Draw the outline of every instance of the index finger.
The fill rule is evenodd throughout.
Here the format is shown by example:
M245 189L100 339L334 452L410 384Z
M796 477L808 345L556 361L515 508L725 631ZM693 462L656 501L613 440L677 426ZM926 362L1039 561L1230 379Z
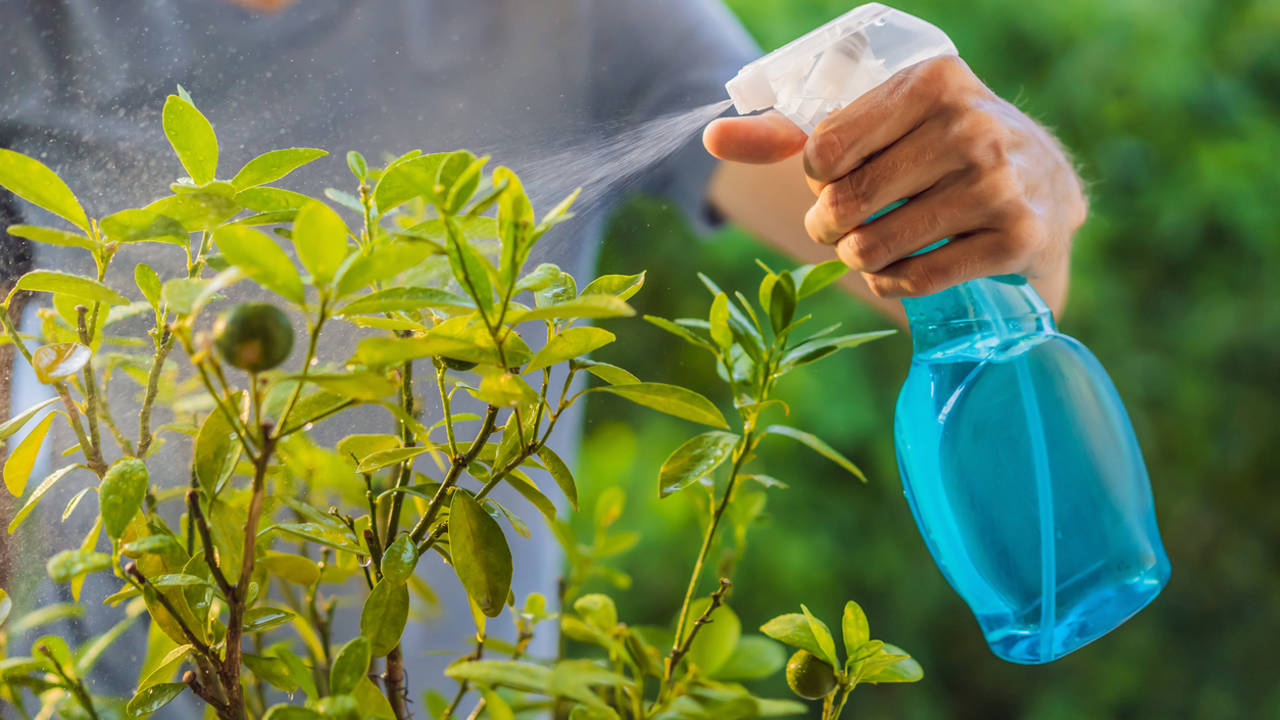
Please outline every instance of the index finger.
M923 123L932 104L926 92L924 76L952 72L951 66L963 62L953 56L946 56L905 68L820 123L805 146L804 155L806 171L809 177L821 184L829 183L853 171L873 155L885 149Z

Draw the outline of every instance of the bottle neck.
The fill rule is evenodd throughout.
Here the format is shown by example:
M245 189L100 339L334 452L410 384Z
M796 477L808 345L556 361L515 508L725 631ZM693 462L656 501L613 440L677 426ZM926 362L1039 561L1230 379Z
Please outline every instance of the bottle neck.
M962 339L986 336L999 343L1032 333L1056 331L1051 310L1031 285L1019 276L1001 276L966 282L930 296L902 299L913 337L914 354L924 354Z

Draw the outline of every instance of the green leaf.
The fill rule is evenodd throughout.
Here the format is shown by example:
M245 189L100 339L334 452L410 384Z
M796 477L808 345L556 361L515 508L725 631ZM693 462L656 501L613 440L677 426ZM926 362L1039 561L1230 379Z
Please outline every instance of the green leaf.
M493 287L490 280L486 262L475 250L462 234L453 218L445 218L445 225L448 238L446 250L454 276L467 295L476 301L477 305L484 310L488 310L493 304Z
M287 148L267 152L249 161L231 180L231 184L240 190L272 182L285 176L302 166L328 154L325 150L310 148Z
M613 295L624 301L635 295L644 285L646 273L642 272L636 275L605 275L597 278L588 284L581 292L581 296L600 294Z
M790 274L779 275L771 287L770 301L768 307L770 324L775 334L779 334L790 325L794 317L797 300L795 282Z
M585 354L611 343L617 338L614 334L600 328L588 327L567 328L556 335L541 349L537 352L522 372L526 373L536 371Z
M486 616L495 617L500 614L510 592L513 570L511 553L504 535L498 523L466 491L458 490L453 493L450 509L448 534L451 554L458 577L468 594Z
M262 213L272 213L298 210L305 205L313 201L312 197L293 191L271 187L252 187L238 192L234 197L234 202L244 208Z
M660 497L666 497L687 487L710 474L716 468L732 456L734 448L741 439L737 434L718 431L710 431L691 438L674 451L664 462L660 470Z
M635 310L624 301L614 296L597 294L577 298L521 312L513 311L508 314L507 323L512 324L540 320L586 318L598 319L635 316Z
M320 577L320 569L313 560L299 555L276 552L267 552L259 561L260 565L269 573L291 582L305 586L309 586L315 583Z
M128 299L106 285L90 278L57 271L36 270L25 274L17 280L15 288L35 292L46 292L63 295L86 304L99 302L109 305L124 305L129 303Z
M576 369L584 369L589 373L603 380L610 385L624 385L641 383L640 379L626 369L607 363L579 358L572 361L571 368Z
M1 627L8 617L12 609L12 602L7 592L0 588L0 625Z
M843 455L815 435L782 425L772 425L764 428L764 434L782 435L794 439L835 463L865 483L867 479L860 469Z
M555 481L575 511L579 508L578 490L572 474L566 463L549 447L545 445L538 450L537 455L542 461L548 472Z
M213 498L221 484L230 476L242 453L242 449L231 423L222 410L215 406L202 423L194 442L192 459L193 467L197 481L206 498ZM233 398L232 407L237 407L240 401Z
M357 151L351 150L346 155L346 159L348 167L355 177L363 182L367 178L368 170L367 162L363 154Z
M66 220L81 229L87 234L91 233L90 225L83 209L73 193L55 173L41 162L20 153L0 148L0 185L20 197Z
M506 188L498 197L498 235L502 244L500 267L504 282L509 285L514 281L532 246L535 220L532 206L517 174L508 167L499 167L494 170L492 178L495 185L505 184Z
M339 652L335 658L330 670L330 689L333 694L345 694L354 690L360 679L364 677L368 670L371 659L370 641L362 636L358 636L347 643Z
M728 428L728 424L720 411L710 400L695 392L682 387L666 384L648 382L629 385L617 385L594 388L589 392L605 392L620 396L633 402L667 414L714 427Z
M16 224L8 226L7 230L9 234L51 246L76 247L94 252L101 248L101 244L83 234L70 232L53 228L38 226Z
M287 666L290 675L311 702L320 698L316 685L316 681L311 669L304 664L301 658L284 644L280 643L268 649L267 654L276 657Z
M759 629L767 636L792 647L805 650L819 657L823 657L824 653L813 632L808 619L804 614L796 613L790 613L773 618Z
M692 345L706 349L714 352L716 348L712 343L701 337L684 327L664 318L645 314L644 319L654 325L678 337Z
M278 704L271 707L264 716L262 720L325 720L326 716L316 710L307 707L297 706L292 706L284 704Z
M229 263L238 267L260 285L299 305L305 305L304 289L296 269L288 257L272 239L261 232L245 227L232 225L219 228L213 232L214 241Z
M485 701L485 708L487 716L490 720L516 720L516 715L510 706L501 696L491 689L485 686L480 686L480 691Z
M800 606L819 650L817 654L819 658L823 659L834 668L840 667L832 634L826 624L811 614L805 605Z
M149 479L146 465L139 459L126 457L115 461L107 471L100 485L100 508L104 529L113 540L121 537L131 521L140 509L147 489Z
M402 534L387 546L383 554L381 569L385 580L404 583L413 575L418 559L418 553L411 537L407 534Z
M159 241L186 247L190 240L189 234L181 222L170 217L143 209L127 209L102 218L100 227L108 239L120 243L129 243L147 241Z
M413 447L399 447L375 452L362 459L357 467L357 471L363 473L371 473L383 468L398 465L433 449L429 446L417 446Z
M299 209L294 222L292 240L301 264L312 274L314 285L326 286L342 264L348 251L347 238L349 232L345 223L337 213L320 201L313 201Z
M338 315L348 315L393 312L404 312L427 308L458 312L474 311L475 303L470 299L442 289L417 287L392 287L358 297L338 310Z
M466 661L449 666L444 673L455 680L464 680L493 687L506 687L520 691L541 694L547 694L550 682L551 670L540 665L511 661L482 660L478 661Z
M153 685L141 690L131 698L126 707L126 711L129 717L139 717L156 712L167 705L188 688L187 684L180 682L175 683L162 683Z
M157 216L170 218L180 223L186 232L195 232L207 230L231 218L240 210L240 206L234 199L212 192L187 192L159 199L146 206L143 210Z
M842 617L842 631L843 641L847 657L854 657L858 649L870 639L868 621L861 607L855 601L849 601L846 605Z
M720 605L708 617L709 622L700 629L690 647L687 660L708 674L714 674L730 658L738 644L741 633L741 623L735 612L726 605ZM692 632L694 624L710 606L711 598L703 597L695 600L689 607L685 623L686 633Z
M8 533L13 534L49 490L65 476L75 469L86 467L78 463L59 468L51 473L35 488L27 499L14 515L8 526Z
M878 684L883 683L893 683L916 682L924 678L924 673L919 663L898 647L885 642L882 652L890 656L899 657L892 664L877 670L871 674L863 676L859 681Z
M883 330L832 337L820 337L808 339L787 351L779 364L779 372L784 372L816 361L841 349L850 348L875 340L895 334L897 330Z
M568 210L581 193L583 188L579 187L574 190L559 203L544 215L534 231L535 238L539 237L552 227L573 217L575 215Z
M108 569L112 564L111 556L104 553L85 550L66 550L53 555L46 564L46 569L49 576L55 583L67 582L78 576Z
M383 282L419 265L434 252L429 245L418 243L394 243L375 246L371 251L350 254L335 278L336 297L344 297L377 283Z
M262 632L288 623L297 617L292 611L282 608L267 606L260 606L249 609L245 612L243 620L243 632L248 633Z
M374 202L380 213L385 213L415 197L426 196L430 200L436 199L434 190L441 166L451 153L435 153L399 159L386 168L374 189Z
M49 413L43 419L10 453L3 466L4 481L10 493L15 497L21 496L32 471L42 445L53 421L56 413Z
M32 354L32 366L37 379L44 384L50 384L64 380L77 374L90 361L92 353L88 347L74 342L41 345Z
M615 603L609 596L597 593L580 596L573 604L574 611L591 626L604 633L613 633L618 623L618 615Z
M709 321L710 333L713 340L722 351L727 353L729 348L733 343L733 337L729 327L729 303L727 295L722 292L716 295L710 308Z
M288 693L295 692L298 688L298 683L293 677L287 664L277 658L271 657L265 657L248 653L244 653L241 660L257 678L282 691Z
M352 373L336 373L332 374L318 373L308 374L304 381L312 383L331 393L356 400L377 401L397 391L395 384L385 376L379 373L367 372L354 372ZM301 379L301 376L295 376L291 379Z
M407 622L409 606L409 594L407 586L404 581L394 581L384 577L371 591L363 606L360 621L361 635L369 639L372 657L382 657L391 652L399 643Z
M272 529L278 530L302 539L358 555L367 555L367 550L357 542L355 537L348 532L314 522L292 523L277 524L263 530Z
M146 264L140 263L135 268L134 273L135 283L151 307L158 312L160 304L162 284L157 272Z
M57 402L58 398L50 398L29 407L0 424L0 440L4 440L11 436L23 427L42 410L54 403Z
M165 134L184 168L195 183L201 185L213 181L216 174L218 159L218 146L216 136L210 123L191 102L176 95L169 95L163 108L162 119Z
M811 295L840 279L849 271L849 267L839 260L830 260L816 265L807 265L796 268L789 273L793 279L794 283L797 288L796 295L797 299L802 299Z
M767 638L753 635L741 636L733 652L714 674L715 679L737 681L758 680L772 675L784 667L787 661L787 654L778 643Z

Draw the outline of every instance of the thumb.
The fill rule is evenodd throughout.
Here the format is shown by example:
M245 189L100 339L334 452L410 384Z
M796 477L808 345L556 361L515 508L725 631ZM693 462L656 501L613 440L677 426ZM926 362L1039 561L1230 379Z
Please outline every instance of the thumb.
M704 145L710 154L722 160L758 164L776 163L802 150L808 136L798 127L779 113L771 111L760 115L716 119L704 129L703 139Z

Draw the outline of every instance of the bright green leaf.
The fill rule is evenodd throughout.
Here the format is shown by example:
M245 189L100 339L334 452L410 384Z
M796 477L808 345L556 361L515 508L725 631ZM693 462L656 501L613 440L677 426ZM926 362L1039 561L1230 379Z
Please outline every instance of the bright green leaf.
M824 660L834 668L840 666L837 655L833 636L825 623L811 614L806 606L801 605L802 611L819 650L818 657Z
M362 636L358 636L347 643L338 653L334 660L330 670L330 689L333 694L343 694L351 692L367 672L371 658L370 640Z
M216 136L210 123L191 102L176 95L171 95L167 99L163 109L162 117L164 132L180 161L194 182L200 185L213 181L216 174L218 159L218 146Z
M56 414L50 412L10 453L3 466L4 481L10 493L15 497L21 496L32 471L42 445Z
M660 383L640 383L631 385L617 385L594 388L590 392L605 392L625 398L635 403L678 417L714 427L727 428L728 424L720 411L710 400L695 392L682 387Z
M129 303L128 299L106 285L90 278L57 271L38 270L27 273L20 277L15 285L16 289L38 292L46 292L63 295L88 305L99 302L110 305L124 305Z
M597 278L591 282L581 291L580 296L599 294L613 295L624 301L635 295L644 285L646 273L642 272L635 275L605 275Z
M386 547L383 554L381 569L385 580L404 583L414 573L418 559L418 554L411 537L407 534L402 534Z
M294 223L292 240L301 263L312 274L314 284L321 286L327 285L341 265L347 254L347 237L349 232L342 218L321 201L313 201L299 209Z
M101 245L82 233L75 233L48 227L14 224L7 227L8 234L52 246L75 247L97 252Z
M582 297L521 312L510 312L506 321L511 324L540 320L585 318L598 319L635 316L635 310L623 300L611 295L596 294Z
M734 449L741 438L737 434L718 431L710 431L691 438L674 451L664 462L660 470L660 497L666 497L685 488L707 476L721 464L732 456Z
M567 328L551 338L549 342L535 354L531 361L523 369L524 373L533 372L588 353L613 342L617 338L614 334L600 328L588 327Z
M112 539L119 539L141 507L147 488L149 479L146 466L140 459L126 457L118 460L111 465L100 484L100 508L104 529Z
M448 534L451 554L458 577L468 594L486 616L495 617L500 614L510 592L513 568L510 549L499 525L467 491L454 491L451 503Z
M100 222L101 229L108 239L118 243L127 243L147 241L165 242L186 247L190 240L188 232L182 223L173 218L144 209L127 209L102 218Z
M764 429L764 434L782 435L794 439L835 463L865 483L867 479L860 469L843 455L815 435L782 425L772 425Z
M188 686L184 682L155 684L140 691L130 699L125 710L130 717L138 717L148 715L157 711L164 707L186 690Z
M393 287L358 297L338 310L338 315L346 315L409 311L429 308L455 312L473 311L476 307L472 300L443 289L416 287Z
M225 226L214 231L214 241L229 263L236 266L261 285L298 305L303 305L305 301L303 286L296 269L288 257L271 238L256 230L239 226Z
M710 615L706 624L698 631L687 656L688 661L701 669L704 673L713 674L729 659L738 644L741 633L741 623L735 612L726 605L720 605ZM690 605L685 620L686 633L691 632L695 622L710 608L711 598L703 597L695 600Z
M372 657L382 657L391 652L399 643L407 622L409 607L409 595L407 585L402 581L394 581L384 577L371 591L363 606L360 621L361 635L369 639Z
M55 173L41 162L20 153L0 148L0 185L20 197L66 220L81 229L87 234L91 232L87 216L73 193Z
M715 673L714 677L719 680L743 681L748 680L758 680L772 675L784 667L787 661L787 654L779 643L764 637L748 635L741 637L733 652Z
M72 464L58 469L49 474L35 489L14 515L8 526L8 533L13 534L49 490L59 481L73 470L84 466L80 464Z
M104 553L84 550L66 550L53 555L46 564L46 569L49 576L55 583L64 583L80 575L106 570L112 563L111 556Z
M249 161L231 180L231 184L240 190L272 182L285 176L302 166L328 154L325 150L310 148L287 148L267 152Z
M830 260L816 265L807 265L796 268L790 272L797 290L796 295L797 299L802 299L815 293L841 278L849 271L849 267L841 260Z
M566 463L549 447L545 445L538 450L537 455L542 461L548 471L559 487L574 510L578 510L578 490L572 474Z
M868 621L861 607L855 601L849 601L846 605L842 617L842 637L847 657L854 657L858 649L870 639Z

